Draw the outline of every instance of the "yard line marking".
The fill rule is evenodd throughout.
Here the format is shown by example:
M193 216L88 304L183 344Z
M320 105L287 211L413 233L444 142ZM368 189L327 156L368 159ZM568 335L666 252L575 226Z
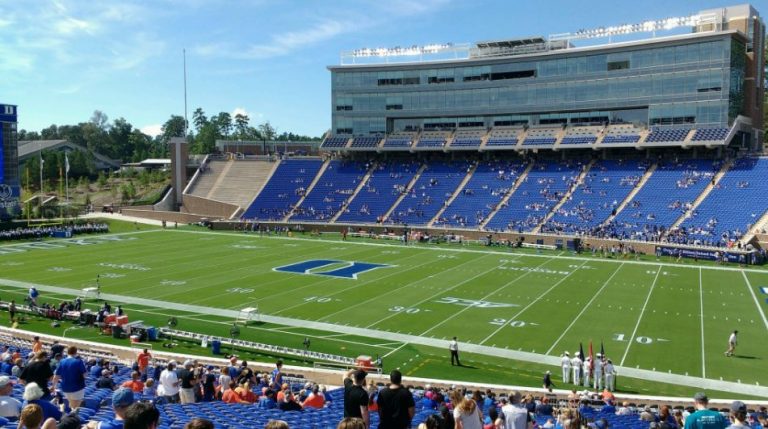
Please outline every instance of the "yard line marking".
M542 294L519 311L512 317L508 319L508 322L513 321L529 308L537 302L560 284L568 278L572 274L578 271L578 269L586 263L585 260L579 267L575 268L567 275L562 278ZM480 342L479 345L482 345L508 325L508 323L504 323L496 329L489 335Z
M617 268L611 275L603 284L601 288L597 291L586 305L582 309L579 313L572 321L569 325L547 351L545 354L549 355L570 329L574 326L576 322L586 311L594 300L598 297L624 265L625 264L620 264Z
M662 266L660 264L656 272L656 275L650 289L647 297L643 306L635 327L632 334L627 347L620 363L619 366L623 366L625 360L631 347L640 324L644 313L660 274L662 270Z
M405 342L405 343L382 356L381 355L381 359L383 359L393 354L398 351L410 343Z
M704 318L703 295L703 289L702 270L703 269L699 268L699 278L700 300L700 306L701 310L700 314L701 334L701 347L702 369L702 378L706 378L705 359L705 348L704 344L705 339L704 332Z
M539 265L506 283L502 286L494 291L484 296L481 300L487 299L502 290L515 283L519 280L534 272L536 269L540 268L556 258L552 258ZM440 322L434 325L419 335L423 336L434 329L452 319L465 311L469 310L473 306L466 306L466 307L455 313L451 316L444 319ZM563 281L577 270L573 269L570 273L562 278L556 285ZM541 298L541 296L534 301L529 306L537 301ZM548 292L553 288L549 288L542 296ZM482 342L478 343L482 345Z
M755 294L751 283L746 275L746 274L743 270L742 274L756 305L765 325L765 326L768 331L768 320Z
M476 275L466 279L448 288L441 291L443 294L452 291L458 287L470 282L491 272L497 269L495 265L494 267L488 269L481 272ZM369 325L365 326L365 328L370 328L391 318L401 313L395 312ZM413 307L417 306L426 302L436 297L434 295L410 305ZM455 266L448 270L443 271L443 273L457 267L459 266Z

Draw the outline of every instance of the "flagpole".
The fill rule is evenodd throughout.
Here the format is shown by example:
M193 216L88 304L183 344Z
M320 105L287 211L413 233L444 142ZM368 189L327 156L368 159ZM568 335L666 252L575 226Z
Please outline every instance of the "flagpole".
M43 171L44 161L42 155L42 146L43 145L39 144L40 148L39 154L40 166L40 173L39 171L40 179L40 206L42 210L43 198Z
M68 188L68 173L70 168L67 154L65 151L65 189L66 201L68 205L69 203Z

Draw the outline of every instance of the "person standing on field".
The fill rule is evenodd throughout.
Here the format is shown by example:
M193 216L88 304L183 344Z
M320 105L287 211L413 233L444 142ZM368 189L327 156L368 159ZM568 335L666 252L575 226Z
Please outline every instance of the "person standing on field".
M452 366L454 365L454 361L455 361L455 365L461 366L458 353L458 346L457 337L454 336L452 340L449 344L449 348L451 355L451 362Z
M567 384L570 380L571 362L569 352L565 351L563 355L561 361L562 374L563 382Z
M734 355L735 349L737 345L737 337L738 331L736 330L735 329L729 337L728 342L728 348L726 352L725 351L725 356L730 357Z

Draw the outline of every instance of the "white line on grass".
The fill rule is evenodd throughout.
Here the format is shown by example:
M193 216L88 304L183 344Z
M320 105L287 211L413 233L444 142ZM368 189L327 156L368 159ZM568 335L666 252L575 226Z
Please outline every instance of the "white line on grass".
M631 347L640 324L646 308L656 284L663 267L659 265L656 272L656 275L650 288L648 295L642 308L635 327L632 334L627 347L620 363L620 366L623 366L625 360Z
M407 341L406 343L404 343L400 346L387 353L381 357L383 359L391 355L400 350L407 345L408 345Z
M442 295L455 289L460 286L470 282L489 273L497 269L497 267L493 267L483 271L476 275L466 279L440 291ZM399 314L399 312L395 312L377 321L366 326L365 328L370 328L391 318ZM416 307L434 298L434 296L430 296L427 298L419 301L410 305L413 307ZM444 273L454 268L459 267L457 266L447 270L441 272Z
M742 274L750 292L752 296L766 328L768 331L768 320L756 296L751 283L746 275L747 274L742 270Z
M569 325L547 351L546 353L548 356L570 329L574 326L576 322L586 311L594 300L598 297L624 265L625 264L620 264L617 268L605 282L602 286L587 303Z
M702 370L702 378L706 378L705 355L705 348L704 344L705 339L704 332L704 318L703 295L703 289L702 270L703 269L699 268L699 272L700 306L701 309L700 314L701 336L701 348Z
M538 269L556 258L551 258L539 265L506 283L492 292L482 297L481 300L485 300L504 289L530 274L534 273ZM431 331L473 307L474 306L466 306L466 307L441 321L420 334L421 337ZM563 281L576 271L575 269L568 274L564 276L561 280L556 283L556 285ZM551 288L542 295L532 302L529 306L536 302L552 288Z
M580 265L574 269L567 275L562 278L542 294L533 301L527 305L513 316L506 321L508 322L513 321L534 304L537 302L564 281L584 265L587 262L585 261ZM509 323L504 323L496 329L479 343L479 345L483 345L487 341L494 336L504 328ZM545 263L550 261L548 259Z

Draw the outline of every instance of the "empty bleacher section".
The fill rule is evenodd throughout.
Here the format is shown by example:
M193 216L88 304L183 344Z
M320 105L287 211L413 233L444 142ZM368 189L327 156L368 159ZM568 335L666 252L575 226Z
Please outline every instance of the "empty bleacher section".
M433 226L442 227L477 228L490 215L514 184L520 174L525 168L525 161L490 161L488 162L480 162L472 176L450 205L445 210L435 222Z
M295 208L294 213L289 219L293 221L299 220L310 221L329 221L337 214L344 204L354 193L370 166L369 164L349 161L332 160L314 187L306 196L301 205Z
M591 145L596 142L601 131L602 127L598 126L576 126L566 128L566 133L560 144L563 145L573 146L584 145Z
M414 162L389 161L391 162L380 162L376 167L363 187L357 194L337 220L337 222L362 223L379 223L383 217L397 200L399 196L403 194L419 168L419 164Z
M559 132L562 132L562 126L555 127L549 127L539 128L533 127L529 128L523 142L523 146L554 146L557 140Z
M519 141L519 136L523 131L523 127L514 127L510 128L494 128L489 134L485 147L490 150L495 149L510 148L516 146Z
M321 148L327 149L330 148L342 148L346 147L350 138L349 136L330 136L321 144Z
M359 137L355 137L350 145L350 149L375 149L379 144L381 142L382 136L363 136Z
M697 129L691 141L700 142L723 142L728 135L730 130L727 128L707 128L703 129Z
M704 200L696 209L691 217L684 221L680 228L679 236L675 236L679 241L716 246L726 245L730 241L738 240L762 217L768 207L767 201L768 189L768 158L743 158L736 161Z
M606 130L601 144L605 145L622 144L635 144L639 142L643 129L634 126L630 124L623 124L621 125L609 125Z
M415 147L422 149L434 149L438 148L442 149L446 144L450 136L451 132L445 131L426 131L421 133L420 137Z
M685 140L691 128L663 128L653 127L645 140L645 144L653 143L662 144L680 144Z
M281 220L292 210L294 206L302 197L322 166L322 161L318 159L299 160L291 159L281 161L270 179L264 186L258 195L242 216L243 219L266 220Z
M450 146L451 148L459 150L463 149L472 150L479 148L482 142L482 139L486 132L483 128L483 130L461 130L456 132Z
M409 192L393 211L386 221L395 224L424 225L429 223L453 194L466 175L471 165L468 161L449 162L445 161L430 162Z
M223 172L219 180L209 192L206 198L239 206L244 207L248 206L265 184L276 164L274 162L251 160L238 160L236 161L229 161L230 165L227 171Z
M720 162L709 160L683 160L679 161L662 161L640 191L613 220L612 225L607 226L605 234L610 237L654 241L658 240L665 232L685 211L712 179L720 166Z
M546 162L536 164L507 202L505 206L500 208L486 225L486 229L496 231L528 232L535 228L563 197L580 173L583 163L574 161Z
M394 133L386 137L383 148L390 149L403 149L410 148L412 144L416 137L416 133L400 132L402 133Z
M595 163L567 201L555 212L551 219L544 224L540 231L550 233L562 233L575 235L590 234L606 220L630 192L641 178L647 166L646 162L632 161L616 161L606 160Z
M187 192L189 194L203 198L208 198L208 195L218 180L224 170L230 165L230 161L220 160L209 160L201 170L196 179L191 185Z

